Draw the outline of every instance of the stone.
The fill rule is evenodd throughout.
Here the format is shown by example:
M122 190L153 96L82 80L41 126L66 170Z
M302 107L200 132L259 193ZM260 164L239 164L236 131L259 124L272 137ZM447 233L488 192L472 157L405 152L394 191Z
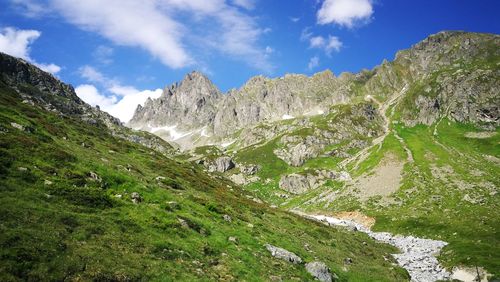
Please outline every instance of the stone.
M336 280L337 279L334 280L332 274L329 269L327 265L325 263L318 261L314 261L305 264L305 267L308 273L309 273L316 279L322 282L331 282Z
M24 171L22 172L27 171L28 171L28 169L24 167L18 167L18 169L17 167L18 171Z
M44 183L44 185L52 185L53 183L53 182L49 180L45 180Z
M276 247L272 245L268 244L264 245L269 252L270 252L273 257L284 260L288 262L296 264L300 264L302 263L302 259L300 257L293 253L282 248Z
M261 166L257 165L242 165L238 168L240 168L240 172L247 175L253 175L258 172L261 168Z
M225 172L235 167L235 165L231 158L226 156L224 156L216 159L208 164L208 170L211 172Z
M347 257L347 258L344 259L344 264L352 264L353 262L352 258Z
M102 182L102 180L100 176L96 173L91 171L91 172L88 173L89 178L94 181L101 182Z
M232 220L231 216L230 216L226 214L225 215L224 213L223 218L226 222L232 222Z
M13 122L12 122L9 124L13 127L22 131L24 131L25 128L23 128L25 127L17 123Z
M180 204L177 202L173 201L170 201L166 202L165 210L166 209L167 211L171 211L180 210L181 208Z
M135 192L131 193L131 199L133 203L137 204L141 202L142 202L143 199L142 198L138 192Z
M230 242L237 243L238 240L237 237L230 236L229 238L228 236L228 241Z

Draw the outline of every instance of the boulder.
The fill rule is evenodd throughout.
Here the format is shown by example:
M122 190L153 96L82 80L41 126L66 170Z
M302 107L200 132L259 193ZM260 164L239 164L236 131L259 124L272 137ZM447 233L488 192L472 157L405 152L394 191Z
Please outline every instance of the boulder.
M133 192L131 195L132 202L136 204L140 203L141 201L142 203L142 199L139 193L137 192Z
M253 175L258 172L261 168L261 166L257 165L240 165L240 171L244 174L249 175Z
M271 255L276 258L284 260L295 264L299 264L302 263L302 259L300 257L293 253L282 248L276 247L272 245L268 244L264 245L268 251L271 252Z
M225 172L235 167L235 165L231 158L226 156L224 156L216 159L208 164L208 170L211 172Z
M282 176L279 182L279 188L289 192L293 194L302 194L310 190L315 189L325 184L327 180L346 181L351 180L351 176L345 171L340 172L324 170L318 170L311 174L294 174L286 175Z
M289 192L293 194L302 194L312 189L317 188L319 183L317 182L317 178L311 175L291 174L289 175L282 176L279 182L279 188Z
M331 282L337 280L337 279L336 275L332 275L328 267L325 263L319 261L316 261L305 264L305 267L308 273L309 273L316 279L323 282Z

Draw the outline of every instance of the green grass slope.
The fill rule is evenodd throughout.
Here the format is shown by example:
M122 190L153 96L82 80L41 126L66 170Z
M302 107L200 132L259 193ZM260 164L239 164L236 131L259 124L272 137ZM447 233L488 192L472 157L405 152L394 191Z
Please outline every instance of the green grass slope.
M391 247L376 243L365 235L327 227L253 201L252 197L223 179L204 173L201 168L187 162L171 159L143 146L112 136L104 125L91 125L78 119L60 115L23 102L15 91L0 81L0 281L15 281L93 280L102 281L215 281L266 281L275 276L287 280L313 280L302 265L295 265L273 258L263 245L269 243L295 252L306 261L323 260L342 281L400 281L408 279L406 272L395 266L389 254L397 251ZM141 194L142 202L135 204L130 200L133 192ZM344 265L343 260L348 257L354 259L352 264ZM230 222L224 220L224 214L232 217ZM230 236L237 238L235 242L228 240Z

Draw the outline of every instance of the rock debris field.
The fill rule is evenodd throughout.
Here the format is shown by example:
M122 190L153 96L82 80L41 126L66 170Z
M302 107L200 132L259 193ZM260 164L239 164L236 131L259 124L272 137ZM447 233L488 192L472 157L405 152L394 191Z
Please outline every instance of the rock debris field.
M322 215L307 215L300 213L301 215L314 220L320 221L332 226L345 226L367 234L374 239L381 242L387 243L396 247L401 250L401 254L393 254L399 265L407 270L411 277L411 281L418 282L425 282L450 279L451 274L443 268L435 257L447 243L442 241L420 238L409 236L394 235L387 232L374 232L362 225L353 221L335 218Z

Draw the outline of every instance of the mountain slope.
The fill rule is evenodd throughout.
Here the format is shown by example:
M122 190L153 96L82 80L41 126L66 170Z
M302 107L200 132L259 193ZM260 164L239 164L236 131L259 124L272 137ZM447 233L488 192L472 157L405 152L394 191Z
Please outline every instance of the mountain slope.
M500 168L499 124L500 35L457 32L443 32L431 36L407 50L399 52L393 62L385 62L373 70L354 75L345 74L332 80L349 77L340 89L327 92L335 98L340 91L346 91L344 104L322 104L322 114L289 116L284 120L266 120L228 134L222 138L233 142L224 147L204 147L193 150L200 162L211 164L212 159L228 156L236 163L236 167L225 172L227 176L268 202L286 209L298 209L312 213L344 215L348 212L360 212L373 218L375 222L373 229L447 241L448 245L440 256L440 261L449 268L462 266L483 267L496 276L500 276L499 237L500 218L498 193ZM270 85L274 80L261 79ZM259 106L260 100L255 98L255 104ZM247 97L259 97L249 93Z
M360 102L369 95L383 102L406 86L412 86L412 91L405 93L400 112L406 125L431 124L443 116L461 122L483 123L494 127L499 125L499 116L497 88L498 74L494 61L498 57L499 35L459 32L442 32L431 36L407 50L399 51L392 62L385 62L371 70L365 70L357 74L344 73L336 78L329 70L309 77L302 75L288 74L283 77L272 79L261 76L253 77L239 89L234 89L222 96L205 76L195 72L194 76L199 78L192 83L191 75L187 75L180 85L188 85L187 89L181 91L166 89L161 98L138 108L130 123L131 127L152 130L151 126L169 129L177 125L175 134L163 136L167 140L179 143L183 149L209 144L225 144L237 131L268 122L274 122L290 118L323 114L331 105ZM474 68L490 66L484 73ZM212 89L213 95L199 94L208 92L202 89ZM182 114L182 119L174 118ZM174 100L175 104L165 101Z
M107 115L79 101L70 87L59 83L55 78L22 61L0 54L0 220L0 281L48 280L104 280L121 281L140 280L183 281L204 280L313 280L302 264L295 264L273 257L264 244L270 244L287 249L300 256L304 262L323 261L343 281L399 281L408 279L407 273L395 265L390 254L397 251L388 245L378 244L363 234L350 232L342 228L332 228L268 206L217 174L207 174L200 166L168 157L168 152L161 153L136 142L134 136L155 140L150 134L133 132L116 123L106 124ZM12 69L21 71L5 71L5 65ZM58 105L68 105L69 111ZM352 258L347 265L346 258Z

